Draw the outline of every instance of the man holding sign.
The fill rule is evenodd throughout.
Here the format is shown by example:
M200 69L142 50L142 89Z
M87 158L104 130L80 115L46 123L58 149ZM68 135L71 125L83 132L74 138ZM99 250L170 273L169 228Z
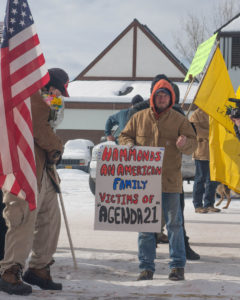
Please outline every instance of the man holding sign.
M196 135L187 118L171 108L175 102L175 94L171 84L167 81L161 78L155 85L150 98L150 108L141 111L135 114L130 120L120 135L119 139L119 143L130 147L139 146L165 147L162 172L162 207L167 226L171 259L170 266L171 271L169 275L169 280L184 280L184 268L186 260L182 221L182 215L180 207L180 194L182 190L181 159L181 153L189 155L195 150L197 146ZM139 266L141 272L137 280L152 280L155 269L154 260L156 256L156 243L154 233L148 232L139 232L138 244L139 250L138 255L140 263Z

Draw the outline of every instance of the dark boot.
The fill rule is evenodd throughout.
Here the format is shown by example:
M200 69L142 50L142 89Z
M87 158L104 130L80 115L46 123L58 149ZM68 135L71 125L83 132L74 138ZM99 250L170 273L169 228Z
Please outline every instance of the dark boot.
M0 291L3 291L9 294L20 295L28 295L32 293L32 287L22 282L21 277L22 271L22 267L18 264L14 265L5 271L2 275L0 281Z
M153 272L148 270L145 270L141 272L137 279L137 281L144 280L152 280L153 278Z
M169 280L176 281L182 280L186 279L184 277L184 268L172 268L170 273L169 276Z
M162 233L155 233L156 241L157 244L164 243L169 243L168 236L161 232Z
M62 284L53 282L53 281L50 274L50 265L53 263L50 263L45 267L41 269L30 268L24 273L23 278L24 281L32 285L36 285L40 287L41 289L46 290L62 290Z
M186 236L186 232L184 230L184 241L185 245L186 257L187 260L198 260L200 259L200 255L196 253L196 252L191 249L189 242L189 238L190 237Z
M163 233L155 233L156 247L156 249L158 244L162 244L169 243L168 236Z
M186 259L189 260L200 260L200 255L196 253L196 252L192 250L190 246L188 245L189 246L185 247L186 253Z

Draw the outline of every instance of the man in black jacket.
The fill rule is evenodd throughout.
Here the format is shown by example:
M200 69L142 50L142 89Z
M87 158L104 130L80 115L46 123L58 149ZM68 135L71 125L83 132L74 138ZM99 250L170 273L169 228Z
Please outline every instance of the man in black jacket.
M201 256L191 249L189 242L189 238L186 234L186 232L184 224L184 205L185 207L184 198L184 190L180 195L180 199L182 214L183 220L184 238L186 254L186 258L189 260L199 260ZM172 108L184 115L184 113L179 103L180 98L180 94L178 86L172 82L163 74L159 74L153 79L150 90L152 93L154 86L158 81L162 79L166 80L171 83L172 86L174 90L176 98L175 100L175 104ZM150 102L151 101L147 100L137 104L129 110L128 115L128 120L130 119L132 115L139 111L150 107ZM159 242L157 238L158 237L158 233L156 233L156 240L157 244Z

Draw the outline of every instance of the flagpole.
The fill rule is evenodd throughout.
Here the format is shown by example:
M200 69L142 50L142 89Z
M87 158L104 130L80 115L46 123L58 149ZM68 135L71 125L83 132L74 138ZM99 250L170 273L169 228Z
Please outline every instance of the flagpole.
M209 68L209 66L210 66L216 51L219 45L219 40L216 44L216 46L214 50L214 52L208 65L203 77L202 77L196 93L194 98L188 109L186 116L187 118L189 114L192 107L197 96L203 81L203 79L204 79L207 72Z
M66 228L69 241L71 251L74 265L74 268L77 269L77 265L75 255L72 241L70 232L67 218L64 204L61 190L60 185L59 178L56 170L56 166L54 165L53 167L54 173L59 189L60 192L57 194L59 194L59 198L61 206L64 219Z
M181 105L181 107L182 109L189 93L191 88L194 81L194 76L193 78L191 74L190 73L189 78L190 82L189 83L186 91L184 97L183 101Z

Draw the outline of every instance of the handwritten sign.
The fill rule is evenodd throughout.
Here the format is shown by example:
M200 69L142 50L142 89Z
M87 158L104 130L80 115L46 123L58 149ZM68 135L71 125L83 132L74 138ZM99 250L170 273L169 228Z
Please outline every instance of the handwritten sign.
M129 148L125 146L113 145L104 145L98 154L97 171L96 175L95 212L95 220L94 229L99 230L133 231L142 232L159 232L161 225L161 203L162 187L161 183L164 148L154 147L137 147Z
M191 64L184 80L184 82L188 80L189 80L189 75L192 75L193 78L202 72L207 61L213 46L216 40L217 34L214 34L214 35L204 42L198 46L197 50Z

